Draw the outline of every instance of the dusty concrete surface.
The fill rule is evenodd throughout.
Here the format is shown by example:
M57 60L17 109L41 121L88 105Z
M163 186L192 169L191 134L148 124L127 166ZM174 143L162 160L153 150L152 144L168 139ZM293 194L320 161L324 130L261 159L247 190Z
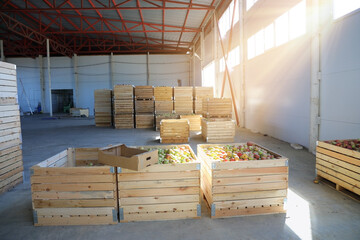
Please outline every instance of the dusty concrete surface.
M29 178L29 167L69 147L90 147L105 146L109 144L122 143L130 145L149 145L160 144L157 138L160 133L149 129L140 129L120 130L109 128L95 128L93 119L69 119L45 120L38 116L22 118L23 150L25 173L25 182L0 196L0 239L137 239L192 239L327 239L359 239L360 233L360 203L334 190L323 184L314 184L315 157L306 150L293 150L288 143L238 128L235 142L253 141L273 150L289 158L290 170L289 184L288 213L273 215L240 217L225 219L209 219L209 212L204 203L202 205L202 218L198 220L187 220L129 223L106 226L34 227L32 218L30 185ZM200 135L193 134L190 144L196 153L196 144L203 143Z

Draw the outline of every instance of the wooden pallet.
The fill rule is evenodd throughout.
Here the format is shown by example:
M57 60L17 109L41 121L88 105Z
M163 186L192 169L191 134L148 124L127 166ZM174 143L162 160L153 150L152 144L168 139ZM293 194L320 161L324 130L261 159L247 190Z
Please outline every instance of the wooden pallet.
M156 131L159 131L160 129L160 124L161 120L166 119L179 119L179 115L175 114L157 114L155 117L155 125Z
M360 201L360 195L357 194L351 191L350 191L338 184L320 176L321 175L317 175L315 181L314 181L316 184L323 183L327 186L339 192L344 195L357 201Z
M187 143L189 140L190 134L190 130L189 121L186 119L165 119L160 122L160 142L163 143Z
M154 128L154 114L147 114L143 113L145 114L136 114L135 117L135 127L138 128Z
M217 144L199 144L197 147L197 153L198 157L201 162L201 188L210 207L211 211L211 218L222 218L246 215L285 213L284 204L287 198L288 178L288 159L284 157L273 160L244 161L232 162L224 162L216 161L205 153L203 149L210 146L224 146ZM238 143L232 144L238 146ZM272 153L279 157L280 155Z
M135 86L135 99L141 99L145 100L145 99L149 100L153 100L154 96L154 90L153 86Z
M192 100L188 101L184 100L176 100L178 101L174 101L174 113L179 114L192 114L193 112L193 102Z
M174 87L174 100L179 101L177 100L184 101L192 101L193 99L193 87Z
M129 128L134 128L134 114L116 114L118 115L114 115L114 126L116 129Z
M203 99L202 105L202 109L203 113L202 112L203 117L208 118L230 118L232 115L232 103L230 98L205 98L207 99Z
M228 142L232 142L234 141L235 133L235 121L231 119L227 118L223 119L224 118L218 118L212 119L202 118L201 120L201 124L202 136L204 140L205 141L211 143Z
M201 100L205 98L213 98L214 96L214 92L213 87L195 87L194 86L193 91L194 100Z
M145 221L160 221L193 218L201 218L200 177L200 162L191 162L193 163L173 164L157 164L146 168L137 172L125 169L118 168L118 178L120 217L120 222ZM145 146L145 147L166 149L175 146L173 145L161 146ZM193 159L197 159L189 145L179 145L187 148L191 151Z
M94 105L95 125L98 126L112 126L112 90L104 89L99 89L94 91L94 98L95 102Z
M16 69L15 65L3 62L0 62L0 194L10 189L16 185L23 182L23 166L21 144L21 129L19 109L17 101L17 92Z
M157 114L161 114L172 113L173 111L173 102L172 100L160 101L155 100L155 113Z
M76 149L70 148L36 165L31 168L31 185L33 212L35 226L68 225L86 225L115 224L118 222L116 172L116 168L108 166L97 166L98 152L98 148L80 148Z
M131 99L127 100L123 99L119 100L114 99L113 102L113 110L114 114L123 114L134 113L134 101Z
M135 100L135 112L138 113L154 113L155 110L154 105L154 100Z
M318 141L316 149L316 168L317 176L328 180L332 182L337 185L337 189L346 189L360 196L360 152L355 151L336 146L322 141Z
M202 116L200 115L190 114L192 115L180 115L180 119L185 119L189 120L190 127L190 131L200 131L201 129L201 120Z
M114 92L113 96L114 100L132 100L134 96L134 86L132 85L115 85L114 87L113 94Z
M171 87L167 87L161 86L163 87L154 87L154 97L155 101L172 101L173 99L173 88Z

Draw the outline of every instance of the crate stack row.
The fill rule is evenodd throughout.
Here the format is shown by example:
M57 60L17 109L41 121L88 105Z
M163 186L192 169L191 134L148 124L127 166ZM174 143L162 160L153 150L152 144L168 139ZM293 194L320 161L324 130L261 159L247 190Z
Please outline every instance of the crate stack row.
M233 142L235 135L235 122L232 118L232 103L230 98L204 98L202 104L202 113L203 117L201 121L201 126L203 139L207 142Z
M197 114L202 114L202 105L203 99L212 98L214 97L213 88L214 87L194 87L193 91L194 101L194 113Z
M21 132L19 108L17 100L17 90L16 67L15 65L3 62L0 62L0 194L15 186L23 181L23 169L21 139Z
M113 109L114 127L118 129L119 128L134 128L134 86L132 85L115 85L114 87L113 104Z
M99 127L103 127L112 126L112 104L111 100L112 96L112 90L106 89L99 89L94 91L94 109L95 121L95 125Z
M155 122L156 130L159 131L160 129L160 124L161 120L166 119L178 119L179 117L178 115L173 113L174 106L173 97L173 87L165 87L161 86L163 87L154 87L155 110Z
M136 128L153 128L154 126L154 114L155 110L154 105L154 90L153 86L136 86L135 89L135 124Z
M192 114L193 112L193 87L174 87L174 113L179 114Z

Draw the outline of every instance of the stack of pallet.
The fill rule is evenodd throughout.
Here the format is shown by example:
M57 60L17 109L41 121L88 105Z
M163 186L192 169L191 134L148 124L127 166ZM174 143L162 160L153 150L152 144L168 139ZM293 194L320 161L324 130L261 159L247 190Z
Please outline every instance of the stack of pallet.
M174 87L174 113L179 114L192 114L193 112L193 87Z
M153 128L154 126L154 99L153 101L154 93L154 88L151 86L136 86L135 89L135 122L136 128Z
M194 94L194 113L198 114L202 114L202 105L203 99L209 98L213 98L213 87L194 87L193 96Z
M114 127L117 128L134 128L134 102L133 97L134 87L131 85L115 85L114 88L113 104L114 116Z
M155 110L156 119L155 123L156 129L157 130L161 129L159 124L162 119L175 119L179 116L175 114L171 114L173 113L173 88L171 87L154 87Z
M160 142L163 143L187 143L189 140L190 134L190 130L189 121L186 119L165 119L160 122Z
M94 101L95 99L94 107L95 121L95 125L101 127L107 126L111 126L112 124L112 106L111 101L112 95L112 91L107 89L99 89L94 91Z
M17 101L16 66L5 62L0 62L0 140L0 193L4 192L23 181L23 168L21 144L21 131L20 124L19 107Z
M202 108L203 110L203 119L201 120L202 138L207 142L233 142L235 135L235 122L231 119L232 113L232 104L231 99L225 98L207 98L203 100Z

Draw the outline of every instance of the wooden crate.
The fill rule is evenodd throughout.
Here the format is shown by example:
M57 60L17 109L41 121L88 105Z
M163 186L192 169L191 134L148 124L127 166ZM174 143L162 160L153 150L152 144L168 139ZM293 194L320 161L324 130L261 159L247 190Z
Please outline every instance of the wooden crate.
M212 119L202 118L201 121L201 126L202 136L204 140L205 141L210 143L225 142L232 142L234 141L235 133L235 121L231 119L227 118L224 119L220 118L216 118Z
M193 101L177 100L179 101L174 101L174 113L181 114L192 114L193 112Z
M191 114L193 115L180 115L180 119L185 119L189 120L190 127L190 131L200 131L201 129L201 117L203 116L199 115Z
M193 92L194 100L201 100L205 98L213 98L214 96L214 92L213 87L194 87Z
M134 113L134 101L131 99L127 100L121 99L123 100L118 100L114 99L113 104L113 113L116 114L123 114Z
M0 62L0 194L10 189L16 185L23 182L23 166L21 144L21 129L19 109L17 98L16 66L10 63Z
M158 114L172 113L173 111L173 102L172 100L160 101L155 100L155 113Z
M33 212L35 226L64 225L85 225L114 224L118 223L116 173L115 167L105 166L98 166L98 148L70 148L36 165L31 168L31 185Z
M129 100L133 99L134 95L134 86L132 85L115 85L114 88L113 92L114 94L113 96L114 100Z
M193 99L193 87L174 87L174 100L179 100L192 101Z
M94 105L95 125L98 126L104 127L105 126L111 126L112 124L112 91L107 89L99 89L94 91L94 98L95 102Z
M135 127L138 128L153 128L154 126L154 114L147 114L143 113L145 114L136 114L135 117Z
M194 113L197 114L201 114L203 113L202 106L202 101L204 100L194 100L193 105Z
M197 162L173 164L157 164L146 168L137 172L125 169L118 168L118 180L120 216L120 222L143 221L166 220L171 220L191 218L201 218L200 177L200 164L197 160ZM163 145L161 146L144 146L150 148L167 149L175 145ZM196 157L189 145L179 145L177 146L185 147L190 150L193 158L196 159Z
M201 189L211 209L211 218L221 218L248 215L285 213L284 204L287 198L288 178L288 159L272 152L276 156L280 159L268 160L245 161L225 162L216 161L205 153L203 149L212 146L225 146L217 144L199 144L197 147L197 155L201 163ZM233 143L237 147L240 143ZM259 146L266 150L266 148Z
M321 177L330 181L336 184L336 189L339 190L346 189L360 196L360 152L333 145L333 144L322 141L318 141L316 149L316 166L317 178Z
M161 120L166 119L179 119L179 115L175 114L157 114L155 117L155 123L156 131L159 131L160 129L160 124Z
M134 114L130 113L132 114L118 114L114 115L114 126L116 129L129 128L134 128Z
M154 113L155 110L154 105L154 100L135 100L135 112L138 113Z
M151 99L151 101L154 97L154 90L153 86L135 86L135 99Z
M165 119L160 122L160 142L163 143L186 143L189 141L190 133L189 121L186 119Z
M202 105L202 109L203 113L202 112L203 117L210 118L217 118L215 117L222 118L230 118L232 115L232 103L230 98L205 98L207 99L203 99Z
M173 100L173 88L171 87L167 87L161 86L163 87L154 87L154 95L155 101L169 101Z

